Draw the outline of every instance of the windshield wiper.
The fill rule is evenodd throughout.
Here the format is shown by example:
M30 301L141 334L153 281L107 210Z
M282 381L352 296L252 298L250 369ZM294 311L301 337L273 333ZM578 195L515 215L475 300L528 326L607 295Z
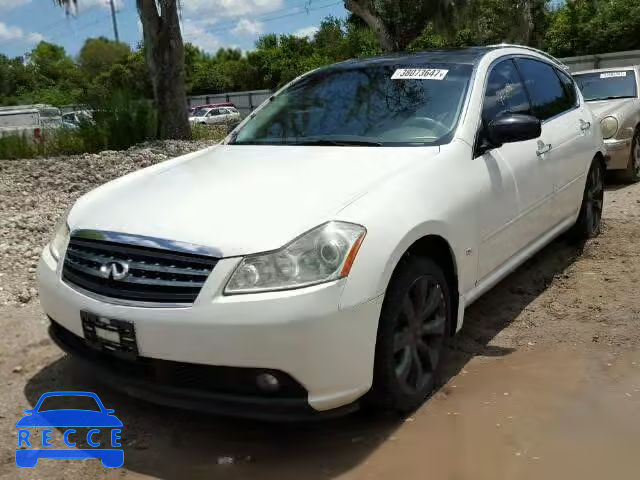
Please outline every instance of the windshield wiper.
M311 139L298 142L295 142L294 145L314 146L371 146L380 147L384 145L380 142L369 140L345 139L338 138L334 139L330 138L317 138L315 139Z

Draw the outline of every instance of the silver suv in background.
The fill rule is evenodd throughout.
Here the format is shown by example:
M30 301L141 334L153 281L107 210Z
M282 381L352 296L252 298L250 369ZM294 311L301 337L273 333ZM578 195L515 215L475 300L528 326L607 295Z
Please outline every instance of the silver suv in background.
M640 100L639 96L640 88L640 66L600 69L573 73L573 75L586 101L600 122L607 152L609 159L607 165L608 170L617 170L627 182L636 182L640 180Z

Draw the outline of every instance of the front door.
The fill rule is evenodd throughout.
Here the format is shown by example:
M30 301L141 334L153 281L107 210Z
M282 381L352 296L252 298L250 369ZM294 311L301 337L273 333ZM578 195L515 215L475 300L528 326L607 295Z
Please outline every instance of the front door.
M544 135L538 139L506 144L487 152L475 160L484 162L490 178L491 191L486 204L480 207L480 243L478 259L478 281L484 279L550 228L550 213L553 184L552 166L546 153L541 151L540 145L545 143ZM531 113L530 101L513 59L499 61L489 72L483 108L482 121L484 126L505 113Z

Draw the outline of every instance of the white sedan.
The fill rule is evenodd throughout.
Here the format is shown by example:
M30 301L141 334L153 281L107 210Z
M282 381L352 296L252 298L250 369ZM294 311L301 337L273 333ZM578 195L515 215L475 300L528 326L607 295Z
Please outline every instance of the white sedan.
M604 148L600 127L563 65L549 56L525 47L498 46L353 60L316 70L293 81L260 107L221 144L132 173L82 196L62 219L38 266L41 304L51 320L50 334L61 347L91 364L97 376L132 395L161 403L228 414L275 418L344 413L363 403L400 412L411 411L423 403L435 387L450 337L463 326L465 308L558 235L570 230L574 238L587 239L599 235L603 201Z
M241 120L241 116L237 109L230 107L216 107L212 108L205 108L197 109L189 119L191 123L207 125L229 125L238 124Z

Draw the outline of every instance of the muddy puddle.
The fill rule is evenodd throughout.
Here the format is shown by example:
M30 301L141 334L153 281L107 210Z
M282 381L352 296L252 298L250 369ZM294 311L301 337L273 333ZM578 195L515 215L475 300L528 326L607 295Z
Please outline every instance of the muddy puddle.
M358 415L335 421L309 425L269 425L233 420L200 419L188 414L163 410L164 421L157 419L147 447L127 449L126 476L150 475L162 478L289 479L445 479L449 480L554 479L634 479L640 477L640 353L601 351L581 352L565 346L562 350L522 350L498 359L477 357L469 363L421 409L406 420ZM155 410L138 413L137 422L150 422ZM121 472L113 472L113 479L121 476Z

